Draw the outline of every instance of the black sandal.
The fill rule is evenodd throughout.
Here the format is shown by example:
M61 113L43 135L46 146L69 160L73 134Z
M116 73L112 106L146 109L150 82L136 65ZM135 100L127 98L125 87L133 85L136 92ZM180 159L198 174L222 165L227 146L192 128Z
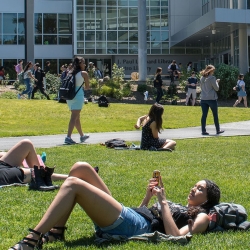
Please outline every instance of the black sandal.
M66 229L67 231L67 227L54 227L51 229L62 230L62 232L61 233L57 233L50 231L46 233L43 237L43 242L45 243L50 242L49 240L49 236L55 237L54 238L55 240L53 241L65 241L65 236L64 234Z
M32 249L36 249L38 250L42 249L43 242L42 239L44 235L41 233L32 229L28 229L30 232L35 234L39 236L39 239L37 240L30 238L24 237L23 240L20 241L8 250L12 249L17 250L22 250L24 245L25 245L32 248ZM36 244L32 244L29 242L32 242ZM18 245L17 248L14 246Z

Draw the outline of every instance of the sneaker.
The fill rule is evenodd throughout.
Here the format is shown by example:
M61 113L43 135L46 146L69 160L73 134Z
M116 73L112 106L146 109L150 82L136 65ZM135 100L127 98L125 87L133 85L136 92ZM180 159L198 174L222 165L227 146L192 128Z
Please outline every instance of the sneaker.
M76 142L69 137L66 137L64 143L71 145L72 144L76 144Z
M17 96L18 99L21 99L21 95L19 93Z
M85 142L85 139L86 141L89 137L89 135L84 135L80 137L80 141L81 143Z
M209 133L207 132L202 132L202 135L209 135Z
M226 132L223 130L221 130L216 132L218 133L216 134L220 134Z

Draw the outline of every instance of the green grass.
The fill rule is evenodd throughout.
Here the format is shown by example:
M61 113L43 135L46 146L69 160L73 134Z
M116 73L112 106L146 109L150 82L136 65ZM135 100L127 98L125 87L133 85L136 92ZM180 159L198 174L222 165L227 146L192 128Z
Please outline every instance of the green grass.
M67 104L62 104L55 101L39 100L0 99L0 137L41 135L62 134L66 134L70 115ZM90 103L85 105L81 113L81 121L84 132L91 133L97 132L120 131L125 131L134 130L133 126L139 116L147 114L151 105L119 104L111 104L109 108L99 108L97 104ZM200 126L201 107L193 107L165 105L165 110L163 118L163 128L181 128L193 126ZM219 111L220 124L221 123L249 120L249 110L241 108L221 107ZM210 110L208 117L207 124L213 124L213 118Z
M198 181L205 178L212 179L220 186L222 194L221 201L240 203L250 212L249 193L249 180L250 174L248 145L250 136L241 137L220 137L179 140L177 144L177 149L173 153L149 151L127 151L108 149L100 145L76 145L68 147L60 147L45 149L38 149L38 154L45 150L47 154L47 162L49 166L57 165L56 172L67 174L72 164L77 161L87 161L93 166L99 166L101 176L107 184L115 198L127 206L138 206L144 195L147 182L155 168L161 171L168 199L185 205L190 188ZM1 194L0 241L0 249L6 249L22 238L27 232L27 228L35 226L58 191L48 192L27 191L27 187L12 187L0 189ZM67 224L66 243L58 242L44 245L44 249L99 249L94 243L93 232L93 224L78 205L74 210ZM211 233L204 235L194 235L190 243L182 248L187 249L249 249L250 232L226 232L217 234ZM161 249L179 249L179 246L171 243L152 244L143 242L129 242L124 244L111 244L105 247L112 249L144 250Z
M181 140L177 140L177 149L173 153L149 151L125 151L108 149L99 145L76 145L68 147L58 147L46 149L37 149L39 154L46 150L48 166L56 165L56 172L67 174L71 166L77 161L87 161L93 166L100 166L100 175L108 185L114 197L127 206L137 206L144 196L147 183L154 169L160 169L162 174L168 199L185 204L190 188L198 181L205 178L212 179L221 187L222 195L221 201L240 203L250 212L249 193L249 142L250 136L241 137L219 137ZM8 100L0 99L0 137L66 133L70 114L67 105L45 100ZM0 249L7 249L25 236L29 227L33 228L37 224L58 191L50 192L27 191L27 187L0 188L1 195L0 218ZM81 120L85 132L125 131L133 130L133 126L138 116L148 113L150 105L113 104L108 108L100 108L96 105L89 103L83 107ZM80 207L76 206L67 224L66 243L58 242L44 245L44 249L100 249L94 244L93 231L93 224ZM249 249L250 236L248 232L227 232L218 234L195 235L189 244L182 249ZM170 106L165 106L163 128L179 128L193 126L200 126L201 107ZM105 247L111 249L145 250L160 249L180 249L178 245L167 243L153 244L142 242L129 242L124 244L111 244ZM249 119L249 109L237 108L219 108L220 123L241 121ZM208 124L213 124L212 116L210 111L208 118Z

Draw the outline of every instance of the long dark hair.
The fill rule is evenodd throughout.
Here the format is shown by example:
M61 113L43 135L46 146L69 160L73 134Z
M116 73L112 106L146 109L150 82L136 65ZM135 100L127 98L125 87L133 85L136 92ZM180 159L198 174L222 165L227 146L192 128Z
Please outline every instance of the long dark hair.
M31 63L32 65L32 62L30 61L25 65L24 70L25 73L28 69Z
M219 204L220 198L220 190L218 186L212 181L207 179L203 179L206 183L207 195L207 199L204 203L199 206L193 207L189 207L188 212L189 217L193 219L199 214L197 213L203 212L208 214L210 209L214 206L218 204Z
M156 70L156 71L155 75L160 74L158 73L162 72L162 68L160 67L159 66Z
M86 61L85 60L83 57L78 57L78 56L74 58L72 62L72 68L73 68L70 73L74 75L78 73L78 72L82 70L80 66L81 63Z
M155 121L156 123L156 127L159 133L162 129L162 117L164 110L163 106L159 104L153 104L150 109L148 115L150 119Z

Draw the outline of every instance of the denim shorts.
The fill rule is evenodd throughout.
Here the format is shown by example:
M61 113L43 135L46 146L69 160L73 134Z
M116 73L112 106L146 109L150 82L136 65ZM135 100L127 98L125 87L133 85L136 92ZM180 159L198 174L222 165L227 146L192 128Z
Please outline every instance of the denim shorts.
M119 217L112 225L105 227L103 227L95 226L97 231L99 231L113 235L123 235L129 237L133 236L134 235L139 235L145 233L150 233L151 231L151 225L150 221L146 219L132 209L127 207L122 206L122 211Z

